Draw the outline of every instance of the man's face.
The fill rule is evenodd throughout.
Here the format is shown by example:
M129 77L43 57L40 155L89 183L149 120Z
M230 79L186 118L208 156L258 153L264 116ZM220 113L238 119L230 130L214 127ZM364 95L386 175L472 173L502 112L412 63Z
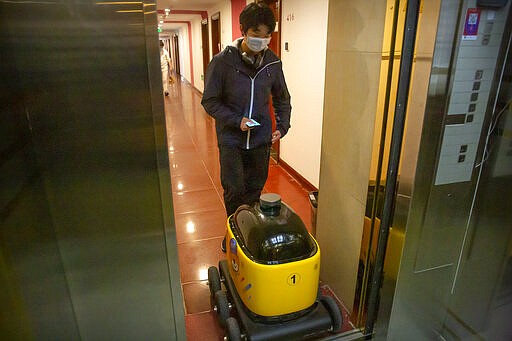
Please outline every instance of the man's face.
M244 35L244 43L248 50L247 52L253 54L258 53L266 48L270 41L271 36L271 32L269 32L269 27L261 23L257 28L249 28Z

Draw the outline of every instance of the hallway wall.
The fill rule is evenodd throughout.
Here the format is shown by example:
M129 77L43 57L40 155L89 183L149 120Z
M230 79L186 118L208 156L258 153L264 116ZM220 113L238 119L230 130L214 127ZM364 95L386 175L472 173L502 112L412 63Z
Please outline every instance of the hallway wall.
M178 40L180 59L179 57L180 67L180 72L181 76L187 79L192 83L194 83L194 80L192 76L192 67L190 54L194 52L190 50L190 41L189 34L194 36L194 29L189 30L189 25L183 24L178 31ZM194 46L197 47L197 44L201 42L200 40L193 40L192 44L192 48L194 51ZM196 28L196 25L193 27ZM199 53L196 55L199 56Z
M220 25L221 45L220 52L228 45L233 41L232 36L231 4L231 0L222 0L215 5L207 9L208 14L209 26L209 38L211 43L211 16L217 13L220 13ZM210 57L212 57L212 47L210 42Z
M322 248L321 278L332 284L332 288L343 302L353 302L355 290L370 167L374 124L378 96L384 25L386 12L386 3L381 1L343 1L331 0L329 6L329 14L324 112L317 225L317 238Z
M194 76L193 83L195 88L202 92L204 89L204 76L205 70L203 70L203 56L202 35L202 31L201 18L198 14L197 18L191 21L192 41L193 65L194 72Z
M180 52L181 56L180 61L181 75L191 83L195 88L201 92L204 90L204 78L205 70L203 70L202 53L201 22L201 16L197 15L194 19L190 20L190 26L184 23L175 33L179 35ZM231 39L232 35L241 36L240 31L232 32L231 7L231 0L222 0L210 8L206 9L208 17L209 41L209 53L212 58L211 33L211 16L219 12L220 16L221 44L221 50L231 43L233 39ZM189 43L189 33L191 37L192 50L190 50ZM190 54L192 54L192 65L190 59ZM248 4L253 0L247 0Z
M327 18L329 0L310 1L306 0L285 0L280 2L282 7L281 30L281 56L283 63L283 68L292 99L292 116L291 123L292 127L286 137L281 141L280 158L317 188L319 184L321 138L322 130L327 32L327 20L318 21L318 18ZM195 88L202 92L204 88L201 47L201 26L199 18L191 21L192 49L194 73L193 80L190 71L190 64L188 38L188 28L185 24L177 31L179 36L183 77L193 84ZM222 49L232 43L232 36L241 36L239 30L233 32L230 0L223 0L208 9L209 37L211 42L211 16L220 12L221 40ZM285 49L285 43L288 43L288 50ZM247 0L247 4L254 1Z
M282 4L281 37L281 56L283 63L283 68L291 97L292 110L291 127L287 135L280 143L280 158L318 189L320 172L320 156L324 107L324 93L327 34L327 23L329 0L310 1L306 0L284 0ZM285 49L287 43L289 50Z

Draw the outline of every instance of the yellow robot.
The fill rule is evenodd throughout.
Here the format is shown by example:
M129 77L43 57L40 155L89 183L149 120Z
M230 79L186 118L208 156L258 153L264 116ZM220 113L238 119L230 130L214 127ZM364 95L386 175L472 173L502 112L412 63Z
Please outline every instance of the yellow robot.
M259 202L251 206L242 204L227 220L226 247L226 259L219 263L220 274L216 267L209 267L208 277L214 310L218 312L220 324L227 328L228 338L236 340L243 334L247 340L277 340L284 337L294 337L336 330L341 327L342 319L338 306L332 297L319 296L320 248L317 242L307 230L299 216L274 193L266 193L261 196ZM227 292L221 290L221 280L224 284ZM240 324L233 316L235 311Z
M320 248L314 239L307 231L299 217L289 208L281 204L278 196L264 196L259 205L251 206L241 206L228 222L226 241L227 247L226 254L229 266L229 273L235 285L238 294L247 308L254 313L261 316L269 316L284 315L304 310L312 306L317 298L320 266Z

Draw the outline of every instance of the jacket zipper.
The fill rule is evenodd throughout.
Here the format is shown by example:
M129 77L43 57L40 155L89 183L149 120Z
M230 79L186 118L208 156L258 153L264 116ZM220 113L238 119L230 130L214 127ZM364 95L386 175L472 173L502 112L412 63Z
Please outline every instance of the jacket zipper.
M254 97L254 88L255 80L259 73L266 69L269 66L273 64L279 63L281 61L275 61L267 64L257 72L255 76L253 77L248 76L251 80L251 97L248 118L252 118L253 111ZM251 130L249 129L247 132L246 147L247 151L249 149L250 141Z

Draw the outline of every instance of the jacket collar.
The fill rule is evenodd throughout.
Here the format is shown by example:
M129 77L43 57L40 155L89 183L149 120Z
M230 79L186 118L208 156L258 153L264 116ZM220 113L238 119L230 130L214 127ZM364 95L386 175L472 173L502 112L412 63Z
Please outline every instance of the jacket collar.
M227 55L231 56L228 58L229 62L228 63L238 68L251 68L245 64L242 60L241 54L240 45L244 37L241 37L234 40L231 44L227 45L223 52L226 56ZM258 70L264 67L268 64L272 62L278 61L280 59L273 53L274 52L267 47L264 52L263 59L261 65Z

